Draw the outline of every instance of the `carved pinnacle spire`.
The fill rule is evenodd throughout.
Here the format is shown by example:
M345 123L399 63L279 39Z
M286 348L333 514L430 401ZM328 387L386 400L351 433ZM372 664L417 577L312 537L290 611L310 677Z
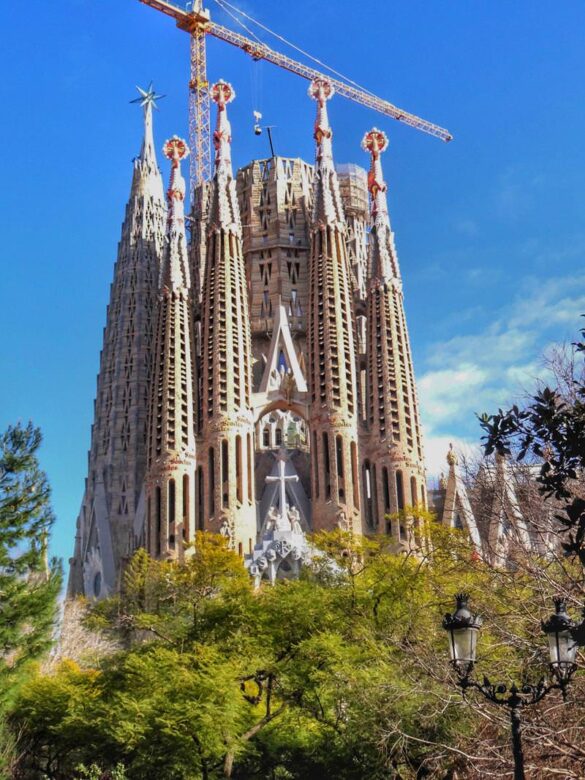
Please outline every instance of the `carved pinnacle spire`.
M228 119L226 105L235 98L235 92L232 86L221 79L211 87L210 94L211 98L217 105L216 127L213 134L213 141L215 149L215 173L212 188L211 203L208 222L208 229L212 231L217 229L221 229L240 234L241 228L241 223L231 161L231 127Z
M215 172L217 176L223 174L232 177L231 156L231 126L228 119L226 106L235 98L235 92L230 83L220 80L211 87L210 97L216 103L218 108L217 113L216 128L213 134L213 141L216 152L215 161Z
M387 148L389 143L387 135L382 131L375 128L366 133L362 141L362 148L371 155L371 164L368 176L368 188L372 197L371 206L371 211L373 218L378 214L387 214L388 212L386 196L387 186L384 180L380 156Z
M156 102L164 98L166 95L158 95L153 88L153 83L151 82L147 90L137 86L136 88L141 96L129 102L132 104L140 104L144 110L144 137L141 151L139 159L144 163L151 163L156 169L156 159L153 132L152 110L157 108Z
M308 91L309 96L313 98L317 103L317 113L314 128L314 135L317 145L317 162L323 164L330 163L333 167L332 144L332 130L329 124L327 108L327 101L334 95L334 88L329 82L324 79L317 78L312 81Z
M167 235L168 245L163 262L162 277L162 284L170 290L175 290L179 287L190 288L190 282L184 219L184 200L186 188L185 181L182 175L180 164L189 154L189 149L185 141L175 135L164 144L163 153L172 163L169 188L167 192L168 213L167 222Z
M316 143L316 159L314 183L313 210L313 228L318 229L322 224L336 225L345 229L345 218L336 174L333 160L332 145L332 130L329 124L327 108L327 102L335 92L333 87L326 79L316 78L311 83L307 93L317 102L317 110L314 128L314 136Z
M386 134L375 127L365 134L362 143L362 148L371 155L371 163L368 178L368 187L371 198L372 234L371 263L371 278L374 283L381 281L387 282L392 279L400 280L400 274L393 234L391 229L386 196L387 186L384 180L381 162L381 153L387 149L389 143Z

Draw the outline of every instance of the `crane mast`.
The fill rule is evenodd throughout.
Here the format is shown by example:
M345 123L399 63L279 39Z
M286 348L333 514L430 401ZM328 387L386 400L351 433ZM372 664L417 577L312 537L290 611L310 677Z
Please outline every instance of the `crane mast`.
M326 75L275 50L260 42L252 40L221 25L211 22L208 12L202 8L201 0L195 0L192 10L186 10L166 0L139 0L143 3L175 19L177 26L191 35L191 56L189 129L192 154L191 159L191 183L192 189L210 176L210 145L209 87L206 70L206 38L208 34L233 45L248 53L255 60L265 60L308 80L325 79L332 84L338 94L416 129L447 142L452 140L452 135L445 129L402 109L383 99L340 80Z

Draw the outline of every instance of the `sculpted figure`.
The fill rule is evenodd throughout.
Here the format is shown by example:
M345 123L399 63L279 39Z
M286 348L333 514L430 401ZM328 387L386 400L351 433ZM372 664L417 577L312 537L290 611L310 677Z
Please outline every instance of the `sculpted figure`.
M302 534L302 527L300 521L300 513L296 507L291 507L288 512L288 519L291 525L292 531L296 534Z
M275 511L277 516L276 523L276 530L281 531L291 531L291 524L288 519L286 509L283 513Z

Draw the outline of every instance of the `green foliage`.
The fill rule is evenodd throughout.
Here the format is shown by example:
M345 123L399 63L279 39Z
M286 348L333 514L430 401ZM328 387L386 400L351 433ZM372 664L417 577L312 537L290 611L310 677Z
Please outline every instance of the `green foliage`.
M37 454L41 441L41 432L30 424L25 427L19 425L9 428L0 438L0 720L5 713L21 684L31 670L31 664L41 657L51 645L57 608L57 598L61 584L60 566L54 561L50 570L46 558L46 548L53 517L50 506L50 491L46 477L39 469Z
M122 764L119 764L109 772L105 773L98 765L92 764L89 768L82 764L76 769L79 773L79 780L127 780L127 776L124 768Z
M576 490L576 481L582 477L585 466L585 384L571 374L569 393L563 393L557 388L545 387L535 394L525 408L521 409L516 405L506 411L500 410L494 415L483 414L479 419L485 433L483 437L485 453L489 455L495 451L507 456L515 449L518 460L533 458L541 465L537 479L543 494L548 497L553 496L565 502L564 512L557 517L567 534L567 540L564 544L565 551L570 555L577 556L585 566L585 499ZM574 345L578 355L585 356L585 330L581 330L582 340Z
M153 561L141 550L129 564L121 596L95 605L91 624L122 639L124 650L103 659L98 669L83 669L68 661L51 675L36 677L24 687L11 721L23 757L17 778L71 778L80 764L103 767L105 773L123 765L128 780L207 778L389 778L441 777L461 764L461 755L442 746L467 746L479 725L449 681L445 637L439 622L455 591L465 586L479 596L486 621L479 659L501 680L526 678L525 657L529 657L532 676L545 667L546 651L537 623L547 608L539 584L527 574L493 570L477 559L464 533L444 529L423 516L429 537L424 559L397 555L387 549L387 539L356 539L340 532L320 535L313 540L325 553L297 581L283 581L254 592L240 561L219 535L198 533L195 549L183 565Z

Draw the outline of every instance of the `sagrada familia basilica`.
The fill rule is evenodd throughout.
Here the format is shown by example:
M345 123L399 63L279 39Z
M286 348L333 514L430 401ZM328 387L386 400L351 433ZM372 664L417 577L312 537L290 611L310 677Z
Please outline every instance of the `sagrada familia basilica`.
M521 544L532 545L504 462L496 464L492 512L483 526L474 516L453 450L448 455L449 471L437 490L427 491L418 401L404 308L401 276L388 209L382 158L389 142L377 128L366 133L361 146L370 159L369 173L355 165L335 165L327 106L334 90L326 80L313 81L308 94L315 100L315 163L280 157L254 161L233 175L228 105L236 95L231 85L221 80L210 89L216 108L214 176L195 191L190 218L185 215L185 183L181 167L190 150L182 139L173 136L162 148L172 167L166 194L158 166L153 135L153 91L141 91L145 126L141 152L134 162L133 178L112 284L99 371L87 475L70 569L69 594L99 598L117 591L125 562L139 546L157 558L182 560L199 529L223 534L256 580L294 576L310 552L309 532L338 529L358 534L385 534L397 552L412 545L415 537L399 511L410 506L435 509L439 522L467 529L479 553L484 545L504 556L511 523Z

